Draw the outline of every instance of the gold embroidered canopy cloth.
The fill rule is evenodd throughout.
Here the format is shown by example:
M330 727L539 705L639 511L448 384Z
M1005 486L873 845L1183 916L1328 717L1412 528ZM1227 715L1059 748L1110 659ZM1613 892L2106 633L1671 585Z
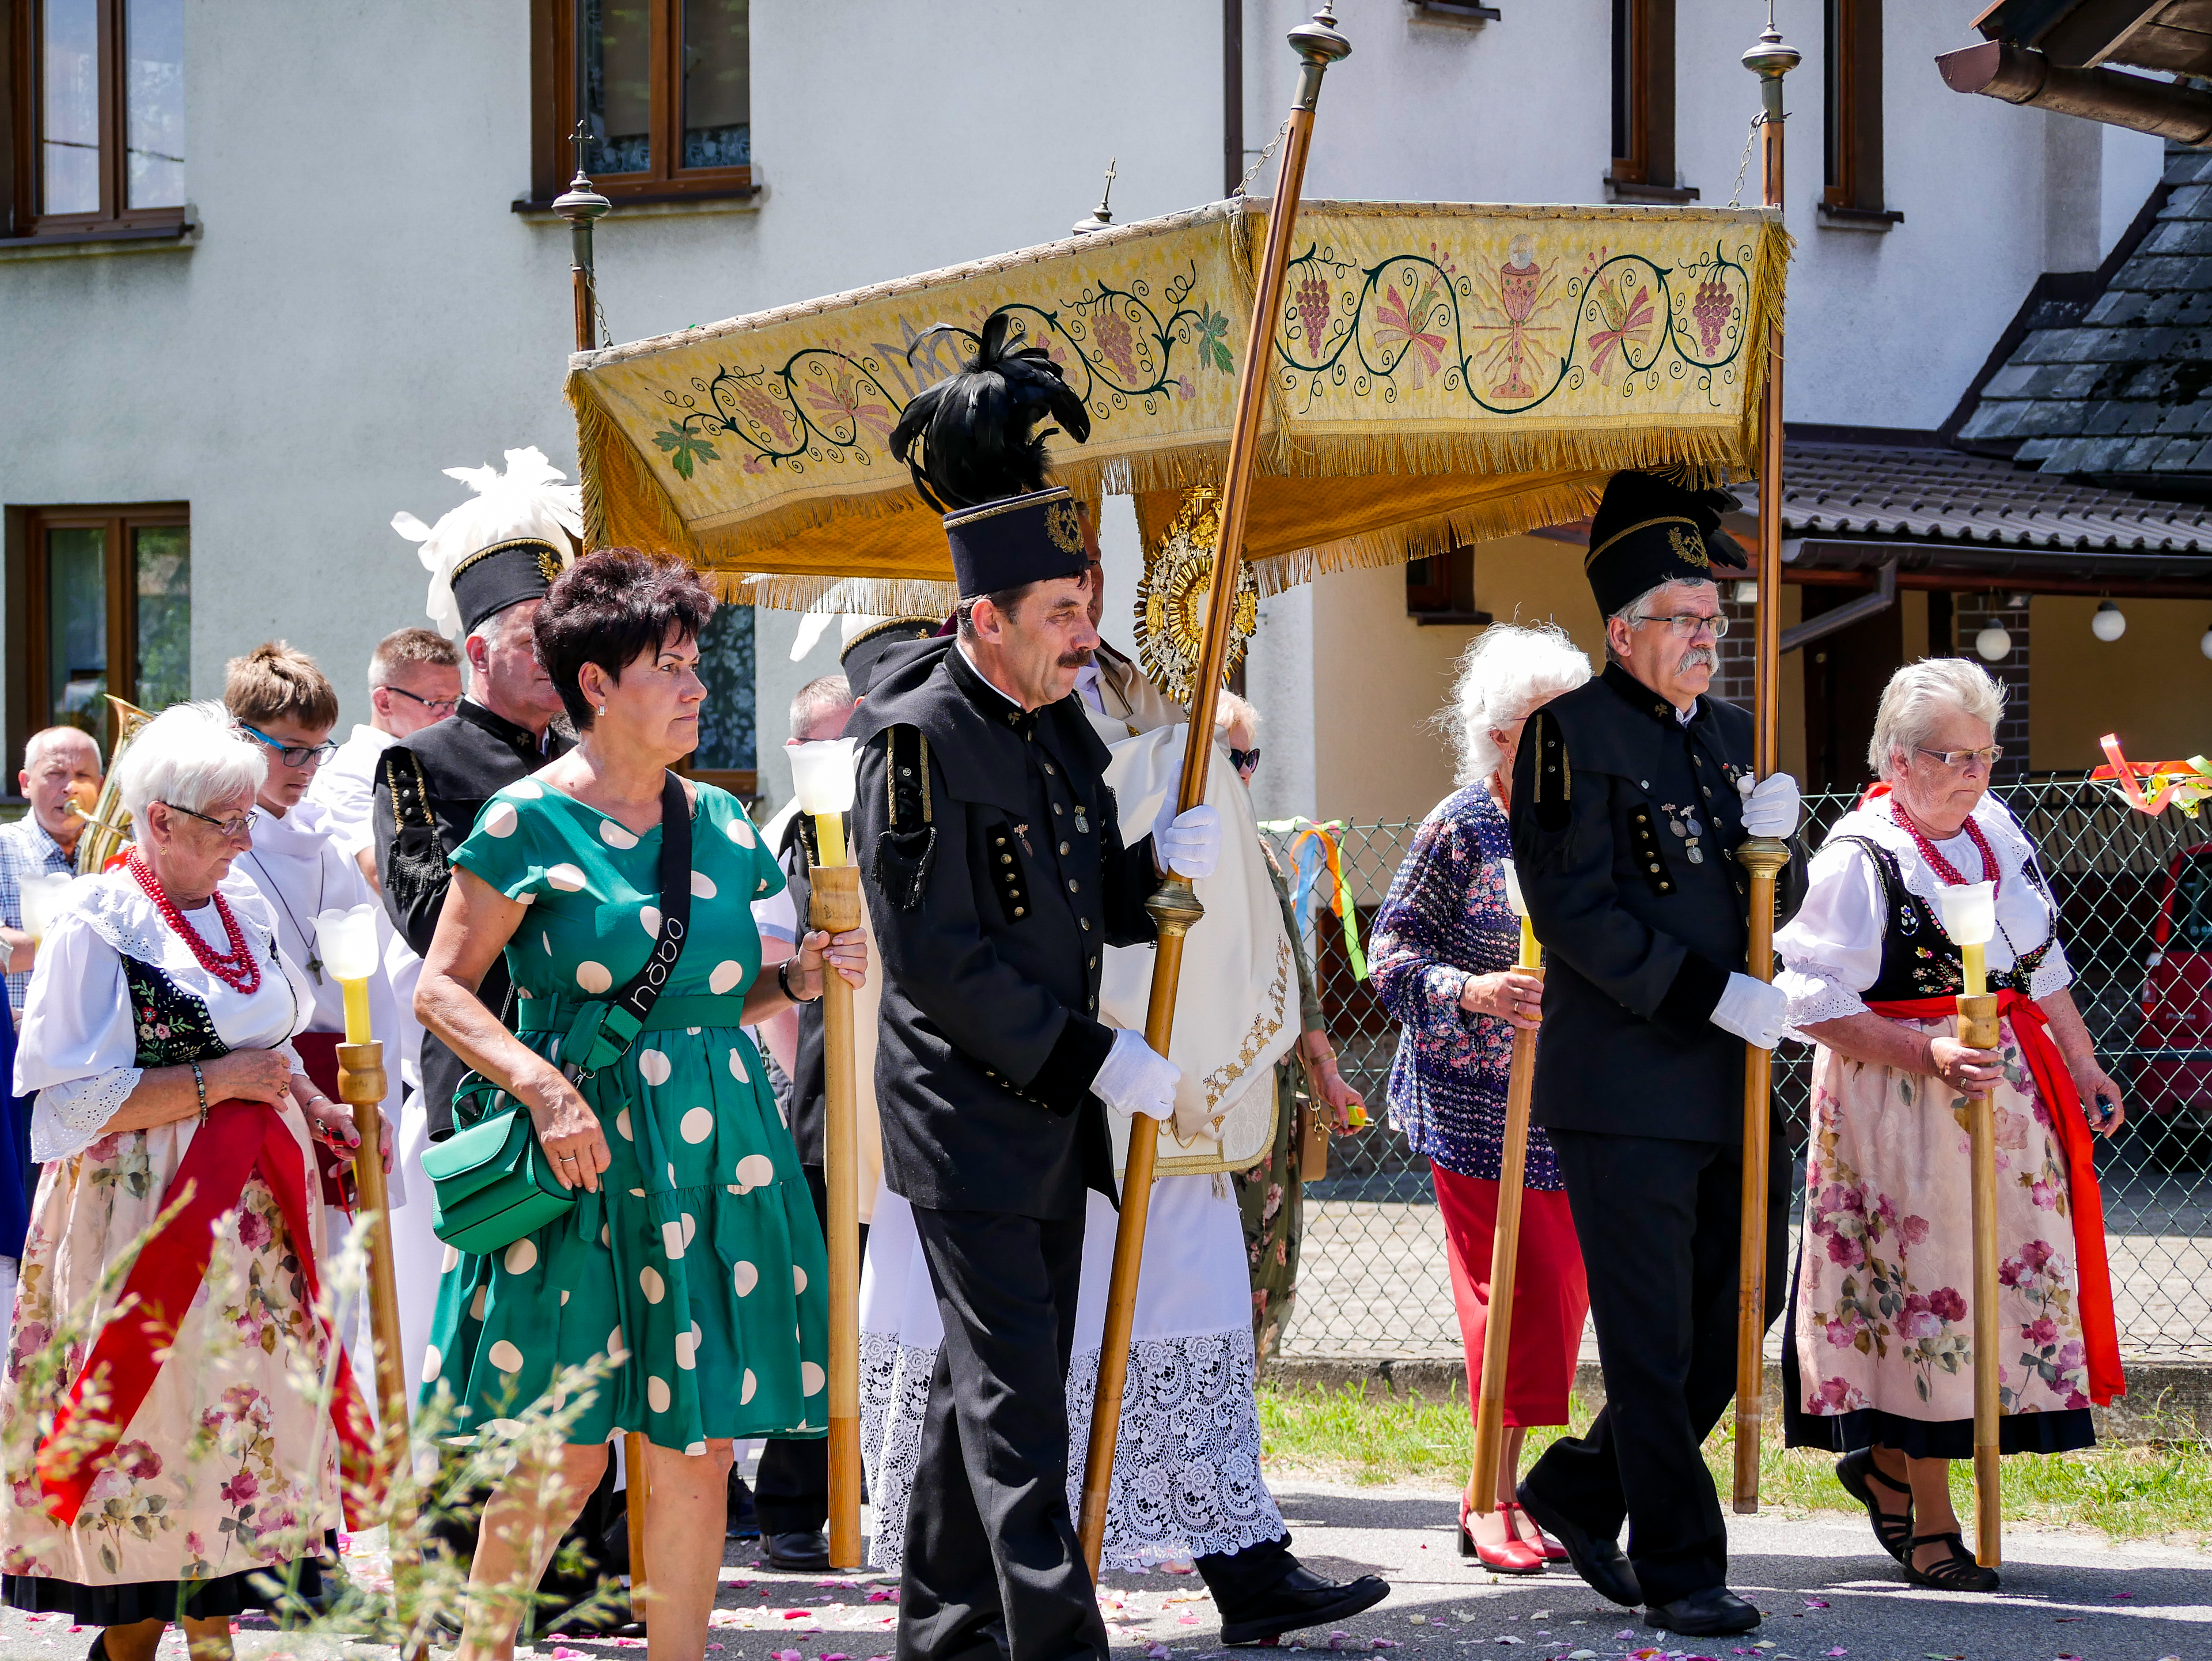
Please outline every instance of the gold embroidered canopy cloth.
M1392 563L1448 545L1571 520L1591 511L1606 475L1626 465L1752 472L1766 326L1779 314L1790 239L1761 210L1557 207L1316 201L1301 204L1274 339L1246 551L1263 593L1343 567ZM1048 350L1090 408L1090 441L1051 441L1054 477L1082 496L1134 491L1148 547L1159 539L1191 485L1218 482L1224 462L1267 202L1241 199L572 358L567 391L579 422L587 542L672 549L732 579L759 574L744 596L770 605L893 612L950 609L951 570L942 527L888 449L888 435L912 396L958 368L988 311L1014 307L1029 342Z

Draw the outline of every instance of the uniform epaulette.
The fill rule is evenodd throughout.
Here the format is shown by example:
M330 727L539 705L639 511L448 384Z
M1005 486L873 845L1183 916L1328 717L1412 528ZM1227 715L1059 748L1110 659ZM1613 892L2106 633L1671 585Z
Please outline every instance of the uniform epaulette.
M1527 731L1537 751L1531 801L1539 825L1548 830L1564 830L1569 822L1571 795L1571 770L1564 734L1558 721L1549 711L1540 709L1529 718Z
M435 829L435 821L429 808L427 781L419 759L412 752L395 747L386 750L382 764L386 787L392 798L396 826Z

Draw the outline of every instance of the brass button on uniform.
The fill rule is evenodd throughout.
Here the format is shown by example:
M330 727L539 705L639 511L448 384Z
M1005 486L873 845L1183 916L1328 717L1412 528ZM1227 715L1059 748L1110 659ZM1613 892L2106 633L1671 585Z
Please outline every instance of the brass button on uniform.
M1073 879L1069 879L1067 883L1068 891L1072 893L1079 891L1079 883Z
M1090 932L1091 926L1090 920L1086 917L1079 920L1081 928L1085 932Z
M1053 806L1053 811L1055 816L1061 816L1064 811L1061 805L1055 802Z
M1058 852L1064 856L1071 852L1069 843L1063 841L1058 844Z

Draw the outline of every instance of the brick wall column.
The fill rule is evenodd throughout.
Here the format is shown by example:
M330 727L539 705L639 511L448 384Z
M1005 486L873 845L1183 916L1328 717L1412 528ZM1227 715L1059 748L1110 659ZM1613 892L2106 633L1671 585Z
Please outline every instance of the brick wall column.
M2006 710L1995 734L1995 741L2004 747L2005 756L1993 770L1992 783L2007 784L2024 782L2029 765L2030 610L2026 604L2012 606L2010 594L2002 593L1957 595L1955 605L1955 636L1957 654L1982 665L2002 686ZM1978 635L1993 622L2002 624L2012 639L2012 649L2003 660L1992 664L1982 659L1973 646Z

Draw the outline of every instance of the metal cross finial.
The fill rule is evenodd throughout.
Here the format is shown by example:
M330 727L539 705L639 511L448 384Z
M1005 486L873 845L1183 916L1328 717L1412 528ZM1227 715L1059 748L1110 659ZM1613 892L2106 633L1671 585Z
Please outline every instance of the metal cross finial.
M1109 205L1111 187L1117 176L1117 157L1111 157L1104 175L1104 185L1100 203L1089 217L1077 222L1072 228L1076 234L1087 234L1107 228L1113 221Z

